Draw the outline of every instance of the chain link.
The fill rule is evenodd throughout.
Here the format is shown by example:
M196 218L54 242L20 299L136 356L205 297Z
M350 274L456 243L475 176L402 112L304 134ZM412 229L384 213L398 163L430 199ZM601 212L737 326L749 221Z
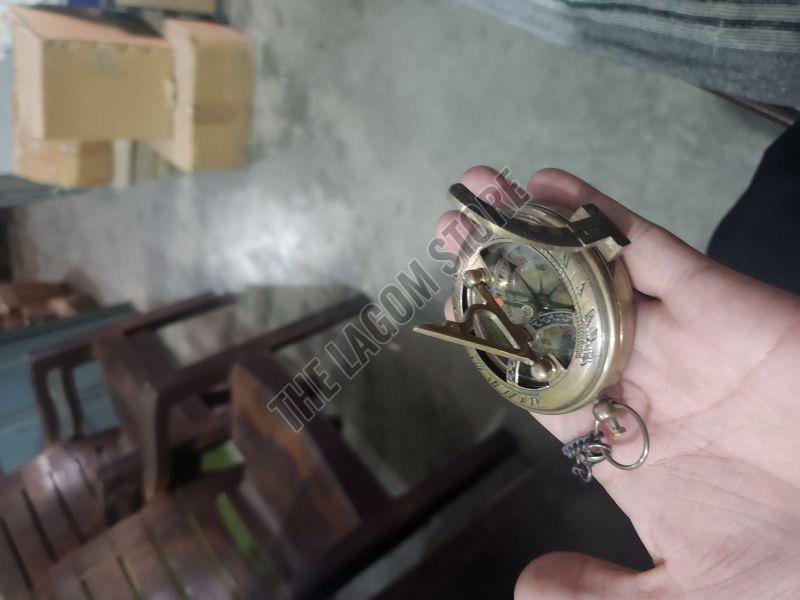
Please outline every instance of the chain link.
M595 425L592 431L569 442L562 447L562 452L566 457L575 462L571 472L585 482L591 482L593 478L592 468L596 464L603 461L607 461L617 468L625 470L635 470L643 464L649 453L649 437L647 429L639 414L629 406L614 401L607 397L602 397L596 401L594 411L595 417ZM612 449L609 443L603 441L604 432L600 430L600 426L603 422L610 426L613 433L618 434L626 430L615 420L619 410L627 411L633 417L640 429L643 440L642 452L635 462L628 464L620 463L612 457Z
M575 465L572 468L572 473L580 478L585 482L591 482L593 478L592 469L593 465L607 459L611 451L611 446L602 441L603 432L592 432L577 438L566 444L562 448L563 454L568 458L575 461Z

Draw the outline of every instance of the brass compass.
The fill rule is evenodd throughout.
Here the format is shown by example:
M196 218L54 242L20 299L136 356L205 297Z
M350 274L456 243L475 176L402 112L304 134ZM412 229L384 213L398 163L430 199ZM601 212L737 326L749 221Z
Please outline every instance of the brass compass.
M450 200L477 225L477 233L461 247L458 270L454 277L452 297L456 321L447 321L442 325L418 325L414 331L465 346L471 361L497 392L515 404L534 413L551 414L570 412L594 401L595 431L566 445L563 452L577 463L573 470L587 481L591 479L591 465L606 459L620 468L635 469L643 463L650 447L642 420L630 407L609 399L605 390L617 383L630 355L634 331L634 309L631 282L622 262L616 259L629 240L595 205L587 204L570 215L528 202L511 213L500 211L480 201L464 186L458 183L449 189ZM602 440L601 423L606 423L614 436L625 431L616 418L620 410L628 411L640 426L644 437L643 451L638 461L627 466L612 459L610 446Z

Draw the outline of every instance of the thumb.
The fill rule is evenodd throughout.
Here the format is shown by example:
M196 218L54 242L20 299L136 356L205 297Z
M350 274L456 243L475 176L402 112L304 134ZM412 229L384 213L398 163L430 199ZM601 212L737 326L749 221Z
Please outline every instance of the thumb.
M567 552L556 552L539 557L528 565L519 576L515 590L515 600L562 598L589 597L640 597L647 592L643 589L644 575L609 562L582 554Z
M624 249L623 258L636 289L652 297L665 300L675 292L675 284L708 264L709 259L686 244L668 231L650 222L599 191L586 182L571 174L558 169L548 168L535 172L528 183L528 190L535 200L572 209L588 203L596 204L623 232L632 242Z

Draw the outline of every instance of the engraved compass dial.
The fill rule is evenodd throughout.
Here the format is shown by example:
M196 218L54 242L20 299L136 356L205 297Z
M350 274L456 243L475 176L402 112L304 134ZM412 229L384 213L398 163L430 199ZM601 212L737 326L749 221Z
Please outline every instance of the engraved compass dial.
M528 202L513 208L488 205L461 183L449 187L449 200L476 225L474 232L460 247L458 267L453 279L452 305L454 317L441 324L416 324L415 332L465 347L471 361L495 391L513 403L533 413L552 414L571 412L593 402L594 430L566 444L561 451L574 462L572 471L586 481L592 481L592 465L605 460L618 469L631 470L642 466L649 453L649 436L642 417L631 407L609 397L610 388L619 382L632 349L634 321L633 288L622 261L617 259L630 240L595 204L587 203L573 211L554 209ZM621 463L614 459L599 427L604 423L614 437L625 431L616 418L620 411L626 411L636 422L642 434L642 452L635 462Z
M550 355L558 361L557 373L563 372L572 361L575 347L575 306L566 282L562 279L552 258L530 247L513 243L498 243L488 247L480 254L491 276L489 288L498 303L514 324L523 325L531 337L530 347L539 355ZM506 378L509 383L528 388L540 388L549 384L533 380L530 366L520 361L490 355L495 364L506 372ZM502 335L490 322L478 320L478 334L502 344Z
M463 319L470 306L485 303L477 289L464 284L464 273L477 269L486 274L486 285L495 301L512 323L525 328L531 352L555 366L546 378L536 377L530 364L477 348L467 350L474 364L495 389L509 400L529 410L544 413L567 412L592 401L609 385L615 383L629 352L628 334L633 322L625 321L619 298L629 302L630 284L624 270L606 262L595 249L576 250L544 249L505 238L501 234L494 236L469 255L462 255L461 271L456 275L453 299L457 319ZM488 313L475 318L475 334L498 346L510 342L496 321ZM564 217L537 206L535 212L525 217L531 223L564 223Z

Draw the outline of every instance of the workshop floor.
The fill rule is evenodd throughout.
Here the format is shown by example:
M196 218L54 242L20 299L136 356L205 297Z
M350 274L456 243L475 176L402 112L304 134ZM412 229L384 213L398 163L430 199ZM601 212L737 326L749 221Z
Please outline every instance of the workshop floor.
M444 192L466 167L479 163L508 168L523 182L533 169L556 165L571 171L702 249L716 224L745 187L764 149L780 129L688 84L555 47L450 0L236 1L232 21L254 38L257 66L252 165L241 172L201 174L148 183L119 191L97 190L17 209L15 218L24 249L18 256L21 273L75 282L105 303L129 299L144 309L207 289L239 291L249 287L245 322L281 319L307 305L323 303L349 286L374 296L414 259L434 269L426 250L436 218L446 207ZM337 401L356 444L378 465L387 483L397 489L425 474L473 439L505 421L519 436L531 461L558 448L528 416L506 407L470 367L460 351L404 332L382 351ZM445 290L415 320L438 320ZM218 323L206 338L230 329L227 319Z

